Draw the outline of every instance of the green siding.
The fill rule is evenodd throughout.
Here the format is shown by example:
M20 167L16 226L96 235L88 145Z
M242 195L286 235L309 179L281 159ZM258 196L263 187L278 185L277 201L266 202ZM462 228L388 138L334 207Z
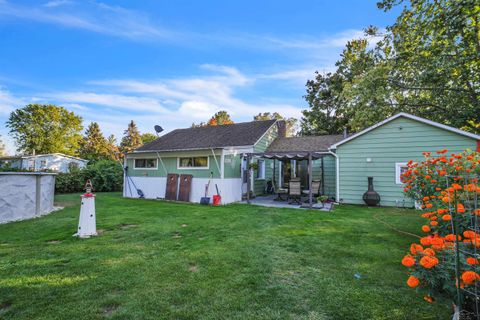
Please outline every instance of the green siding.
M330 197L335 197L336 195L336 161L334 156L330 155L324 157L324 168L325 174L324 172L325 186L325 195L327 195Z
M129 168L129 176L136 176L166 177L166 173L192 174L195 177L204 178L208 178L213 171L213 178L220 178L220 172L211 151L198 151L170 152L159 153L165 166L166 172L165 171L160 161L158 161L158 168L155 170L150 170L134 169L134 164L133 159L138 158L157 158L157 153L149 153L129 154L127 157L127 164ZM177 169L177 158L187 156L209 156L209 169ZM220 151L216 150L215 152L219 167L221 158Z
M225 155L224 174L224 178L241 178L241 155L237 154L238 155Z
M437 150L446 148L451 152L460 152L468 148L476 149L476 140L459 134L406 118L400 117L390 122L352 140L338 147L337 152L340 164L340 198L346 203L363 204L362 195L367 189L367 177L374 176L374 187L381 197L381 205L392 206L396 205L396 201L405 202L409 205L413 203L403 195L403 186L395 182L395 163L407 162L411 159L420 162L423 158L422 151L433 152ZM371 162L367 162L366 158L371 158Z
M263 159L265 162L265 179L256 179L257 174L256 169L253 177L254 181L253 184L253 188L254 194L259 195L263 194L265 189L266 183L267 181L272 179L273 175L273 160L267 159ZM266 133L254 146L254 152L265 152L267 148L273 141L278 135L277 126L273 125ZM253 161L257 161L259 159L254 159Z

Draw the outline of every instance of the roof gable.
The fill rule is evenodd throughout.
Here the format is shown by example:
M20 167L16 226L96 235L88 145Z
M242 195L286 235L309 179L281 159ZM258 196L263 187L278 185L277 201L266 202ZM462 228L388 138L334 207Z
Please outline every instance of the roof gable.
M160 151L168 151L189 150L202 149L219 148L237 146L252 146L261 138L277 120L267 120L265 121L253 121L228 125L200 127L194 128L178 129L174 130L143 146L135 150L135 152Z
M392 121L401 117L402 117L416 121L435 127L451 132L471 138L475 140L480 140L480 135L473 134L459 129L426 119L402 112L395 115L380 122L357 133L345 139L338 142L331 146L331 149L335 149L339 146L350 141L371 131Z

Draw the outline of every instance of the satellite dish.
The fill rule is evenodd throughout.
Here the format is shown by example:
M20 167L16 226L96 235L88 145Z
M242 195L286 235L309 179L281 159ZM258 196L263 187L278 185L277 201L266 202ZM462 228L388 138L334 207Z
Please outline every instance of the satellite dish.
M154 128L157 134L157 135L163 131L163 128L161 126L157 125L155 125Z

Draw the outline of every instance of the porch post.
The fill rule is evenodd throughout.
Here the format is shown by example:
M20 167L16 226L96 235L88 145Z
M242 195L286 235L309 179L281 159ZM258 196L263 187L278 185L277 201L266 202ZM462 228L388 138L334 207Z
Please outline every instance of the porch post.
M250 179L250 156L251 155L247 154L246 162L247 164L246 168L247 192L247 196L246 194L247 199L247 203L250 204L250 186L251 188Z
M310 152L308 155L308 168L309 186L309 207L311 210L312 206L312 168L312 155Z

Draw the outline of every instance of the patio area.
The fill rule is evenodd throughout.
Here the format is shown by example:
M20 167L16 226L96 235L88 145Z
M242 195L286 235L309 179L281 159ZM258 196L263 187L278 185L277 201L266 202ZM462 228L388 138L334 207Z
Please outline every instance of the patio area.
M301 209L309 209L309 202L302 203L302 205L296 204L291 204L287 201L282 201L276 200L278 195L269 195L265 196L258 196L254 198L250 199L250 204L259 206L280 208ZM312 209L324 211L332 211L334 206L333 203L327 203L323 204L319 203L312 203ZM247 204L247 199L241 202Z

